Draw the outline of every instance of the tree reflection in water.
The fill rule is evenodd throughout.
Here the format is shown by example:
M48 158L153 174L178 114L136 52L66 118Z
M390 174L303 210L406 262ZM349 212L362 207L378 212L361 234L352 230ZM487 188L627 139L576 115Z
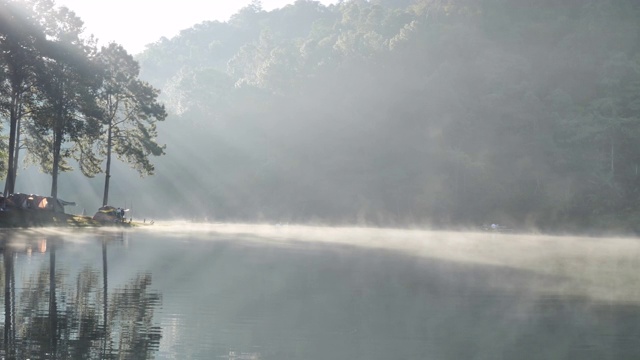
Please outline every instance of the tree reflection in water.
M154 323L154 311L161 306L162 296L152 288L152 275L147 273L137 275L122 286L108 289L108 244L121 242L124 237L109 235L96 239L102 242L102 266L85 265L75 272L56 262L56 248L64 246L64 240L56 235L33 241L12 242L11 234L4 233L0 239L0 248L3 253L1 269L4 292L3 339L0 358L12 359L149 359L158 349L161 337L161 327ZM34 248L48 253L49 262L43 260L41 266L24 279L17 290L15 284L15 260L30 255Z
M3 331L4 337L4 345L2 353L3 358L13 358L15 345L14 343L15 335L15 320L13 314L15 314L15 310L14 306L15 302L15 281L13 259L13 252L5 246L6 242L2 238L3 264L4 265L1 269L4 274L3 278L4 298L4 327Z

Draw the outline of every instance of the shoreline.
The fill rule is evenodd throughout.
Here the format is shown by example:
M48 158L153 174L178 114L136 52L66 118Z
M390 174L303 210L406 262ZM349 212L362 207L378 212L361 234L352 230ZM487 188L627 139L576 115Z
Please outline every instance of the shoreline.
M0 211L0 228L26 228L49 227L79 228L118 227L133 227L140 225L136 222L103 222L95 220L91 217L87 216L75 215L44 210L23 209L25 210L12 209L7 211Z

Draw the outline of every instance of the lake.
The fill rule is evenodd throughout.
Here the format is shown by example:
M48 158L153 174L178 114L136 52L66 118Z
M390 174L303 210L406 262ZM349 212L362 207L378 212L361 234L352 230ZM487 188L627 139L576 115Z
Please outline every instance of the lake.
M118 228L70 231L54 229L0 231L2 246L2 358L35 359L403 359L640 359L640 240L634 239L361 228L331 228L281 225L160 223L127 231Z

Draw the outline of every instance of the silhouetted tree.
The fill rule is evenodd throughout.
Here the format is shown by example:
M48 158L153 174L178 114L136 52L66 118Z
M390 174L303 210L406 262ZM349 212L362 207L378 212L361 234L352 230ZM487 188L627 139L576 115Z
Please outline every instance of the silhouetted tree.
M167 115L163 105L157 101L158 91L147 83L138 79L139 71L138 63L119 45L113 43L103 48L98 55L98 60L105 70L104 77L99 93L99 105L104 115L101 134L96 145L98 149L100 159L106 158L104 193L103 198L103 206L108 203L112 153L116 154L121 159L132 166L142 175L148 175L153 174L154 168L148 157L164 155L165 146L156 143L156 122L164 120ZM91 176L99 171L99 162L94 160L82 167L84 173Z
M93 47L80 37L83 23L73 12L63 7L54 12L52 20L57 26L47 29L47 35L50 39L51 45L39 71L40 76L38 82L39 90L38 107L32 110L33 122L29 128L29 141L27 142L30 159L40 165L41 169L52 176L51 196L57 199L59 172L71 170L65 159L73 157L81 161L89 152L90 139L97 137L99 129L99 120L102 115L96 104L96 89L100 80L91 61ZM72 147L62 147L65 142L70 142Z
M20 130L20 124L28 109L28 104L33 95L36 78L36 66L41 57L37 49L46 43L44 32L37 22L44 16L36 11L46 9L46 3L41 1L32 1L20 2L4 0L0 4L0 11L2 15L0 29L0 64L3 76L0 80L0 104L4 113L8 114L9 130L7 170L7 175L4 192L5 196L14 192L17 171Z

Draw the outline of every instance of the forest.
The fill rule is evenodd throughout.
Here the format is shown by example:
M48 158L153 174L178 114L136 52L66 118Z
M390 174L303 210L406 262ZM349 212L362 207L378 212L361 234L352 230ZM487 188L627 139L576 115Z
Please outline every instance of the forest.
M16 193L17 171L20 165L20 149L26 153L23 163L36 165L42 172L51 175L51 195L55 207L58 203L58 174L73 169L72 163L87 177L105 173L103 205L108 203L111 156L117 156L143 174L150 174L154 171L148 156L163 154L164 147L156 143L155 122L164 120L166 113L163 105L156 101L158 90L138 79L139 65L120 45L113 43L98 48L93 36L83 36L83 21L66 7L57 7L52 0L37 0L21 1L3 0L0 5L0 111L8 128L2 145L5 152L2 163L5 176L4 197Z
M640 2L626 0L349 0L326 6L316 1L300 0L283 8L266 12L257 0L224 22L210 21L197 24L171 39L161 38L135 57L141 82L158 93L151 103L166 106L167 118L156 130L154 120L164 120L164 115L138 117L152 120L148 138L164 152L140 153L157 175L138 179L138 173L119 163L113 165L113 193L134 203L139 215L218 221L252 221L381 226L476 227L486 223L500 223L516 229L539 229L547 231L640 231L640 21ZM99 194L104 183L91 182L78 175L65 181L68 190L83 188L87 194ZM104 172L106 146L90 147L92 170L87 175ZM62 154L82 165L84 147L71 136ZM51 130L34 121L43 136L28 135L28 139L49 142ZM79 124L91 124L79 116L71 116ZM100 120L102 140L108 121ZM9 84L5 69L3 84Z

